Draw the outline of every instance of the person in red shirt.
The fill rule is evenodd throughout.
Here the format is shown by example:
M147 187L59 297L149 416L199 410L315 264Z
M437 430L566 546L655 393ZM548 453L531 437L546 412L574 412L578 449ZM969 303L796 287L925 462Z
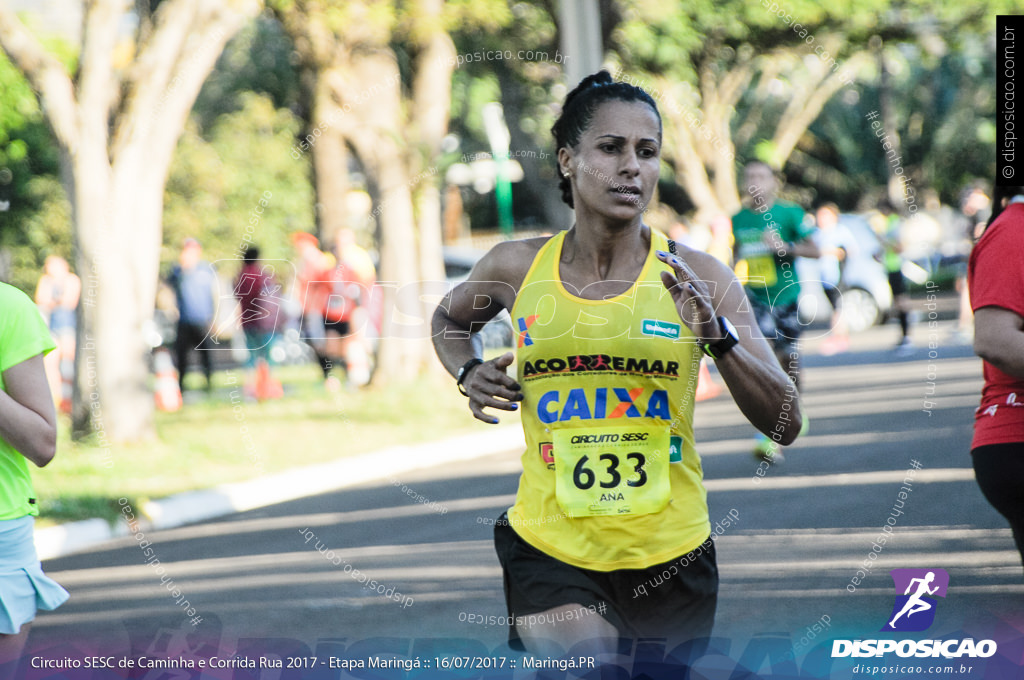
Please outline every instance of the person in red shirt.
M975 323L974 352L983 359L984 384L980 405L976 412L971 454L977 481L985 497L1010 523L1017 547L1024 561L1024 457L1024 186L997 187L993 199L993 213L988 226L972 252L968 263L968 284Z
M273 265L260 263L260 248L251 244L243 254L243 265L235 282L234 293L239 302L241 315L240 321L246 340L248 355L246 365L250 373L247 388L259 399L274 397L280 391L275 380L269 377L270 353L280 314L280 287L273 275Z
M326 332L324 326L324 312L331 294L331 271L333 267L333 258L319 249L319 240L313 235L306 232L295 232L290 237L299 259L293 295L302 306L301 337L312 347L326 382L329 377L332 363L326 352Z
M323 310L323 320L326 333L326 353L332 360L336 360L344 365L349 385L353 387L365 386L370 380L370 350L367 335L367 327L369 320L367 307L375 279L375 270L368 254L354 243L354 236L350 230L342 230L335 245L336 265L328 277L331 281L330 293Z

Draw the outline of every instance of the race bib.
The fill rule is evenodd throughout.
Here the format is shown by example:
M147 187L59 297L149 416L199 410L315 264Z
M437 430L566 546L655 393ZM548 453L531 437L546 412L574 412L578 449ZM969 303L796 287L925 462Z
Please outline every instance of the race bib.
M668 504L670 497L669 465L670 461L670 430L665 427L617 426L559 430L553 432L553 450L555 463L556 497L561 509L570 517L641 515L659 512Z
M773 257L769 255L763 255L752 257L747 259L747 280L757 284L763 281L766 286L774 286L777 282L777 278L775 261Z

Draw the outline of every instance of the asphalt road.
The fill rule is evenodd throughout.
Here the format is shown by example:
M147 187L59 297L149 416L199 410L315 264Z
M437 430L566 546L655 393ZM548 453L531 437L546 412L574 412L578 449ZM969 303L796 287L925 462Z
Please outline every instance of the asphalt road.
M888 570L899 568L944 568L951 584L929 635L966 630L1010 631L1009 619L1021 616L1024 588L1021 565L1005 522L984 500L974 481L968 453L974 412L981 386L980 363L966 346L948 342L945 323L940 334L918 326L914 353L900 358L888 348L896 329L879 327L855 339L852 352L828 358L815 354L817 339L806 342L804 405L811 431L788 450L785 463L760 472L750 452L753 432L726 393L697 406L697 443L704 462L712 524L731 514L736 520L717 539L721 584L716 633L734 646L723 652L734 657L751 641L779 636L801 656L817 643L806 638L817 622L820 636L877 637L893 606L894 585ZM303 656L355 644L385 645L371 638L447 639L446 651L501 649L506 628L475 621L505 615L500 569L491 543L492 521L511 503L517 484L519 450L406 476L401 479L317 496L146 536L162 566L164 582L131 536L43 565L73 595L67 605L39 617L29 640L34 653L54 655L71 647L115 653L168 653L206 645L227 655L253 637ZM383 595L360 583L355 570L375 580ZM203 621L193 626L186 617L184 600ZM895 516L898 493L910 480L900 514ZM888 537L873 560L868 557L880 535ZM862 562L872 568L853 585ZM889 517L892 534L882 533Z

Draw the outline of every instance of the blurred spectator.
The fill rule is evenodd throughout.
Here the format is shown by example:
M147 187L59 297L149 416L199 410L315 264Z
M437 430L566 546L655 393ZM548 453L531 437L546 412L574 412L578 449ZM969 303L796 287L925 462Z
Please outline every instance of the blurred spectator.
M383 310L383 290L376 286L377 278L376 267L370 254L356 242L355 233L350 229L342 229L338 235L338 257L354 271L363 290L360 304L365 308L368 318L368 324L364 331L364 335L368 340L379 337L382 322Z
M331 271L334 265L333 258L319 249L319 241L315 236L307 232L296 232L291 235L291 240L299 260L296 267L297 271L293 296L301 305L302 312L301 333L302 337L313 349L325 380L330 376L331 362L326 352L326 337L323 312L327 305L331 294Z
M846 259L859 253L859 247L852 233L839 219L839 208L833 203L825 203L818 208L815 215L815 220L818 230L816 237L821 254L818 262L821 285L833 309L831 324L832 333L821 345L820 352L826 356L846 351L849 347L849 332L842 313L842 292L844 281L842 275Z
M903 257L908 260L918 262L925 261L927 271L934 272L942 255L943 244L947 233L952 234L955 230L953 223L956 218L956 211L948 206L943 205L936 190L928 188L919 192L920 208L904 217L900 224L900 235Z
M711 240L707 248L707 252L723 263L727 265L731 266L733 253L732 227L731 220L726 215L718 215L712 219L710 224Z
M984 231L992 212L992 202L982 187L974 187L965 196L961 205L961 210L967 221L967 240L972 244L978 240Z
M980 238L992 213L992 201L980 186L975 186L967 191L961 202L961 211L965 221L961 242L963 252L969 254L973 246ZM967 275L967 261L958 266L956 288L960 297L960 302L957 327L953 337L960 342L971 342L973 335L973 319Z
M241 315L240 320L248 351L247 369L251 370L247 388L258 400L279 396L276 384L270 377L270 350L280 317L280 287L274 278L272 266L259 264L260 249L255 245L250 245L243 254L243 265L235 282L234 293L239 302Z
M813 229L804 222L804 211L798 206L777 199L781 180L769 165L761 161L750 161L743 168L744 207L731 218L734 241L734 257L738 277L743 282L748 300L762 333L769 341L781 366L786 370L799 392L801 386L800 351L799 341L803 328L799 318L799 283L794 267L795 257L817 258L821 254L813 238ZM753 449L756 456L769 463L782 462L783 456L777 443L760 433ZM809 420L804 418L801 435L807 431Z
M879 207L879 216L870 222L884 248L882 260L888 274L890 288L892 292L894 309L896 309L901 330L901 337L896 346L896 351L901 354L910 353L913 348L909 335L910 331L910 322L909 317L910 301L907 292L907 285L902 270L904 261L902 239L904 232L901 228L901 220L887 202Z
M46 355L45 362L47 378L55 404L65 413L69 413L73 386L76 333L76 309L81 295L81 282L78 276L71 272L68 262L62 257L51 255L45 259L43 274L38 282L35 294L35 301L40 310L57 345L57 350Z
M369 254L355 242L355 235L350 229L343 229L338 234L335 250L337 263L331 273L331 292L323 311L328 356L343 363L350 385L358 387L368 383L370 376L370 350L367 334L370 319L368 307L376 278L376 271Z
M176 362L179 375L179 387L184 393L184 382L191 350L197 350L205 377L207 392L212 388L212 358L210 352L214 347L210 334L215 317L218 286L216 274L212 266L202 259L202 247L195 238L186 238L183 244L178 263L173 269L168 281L175 294L179 313L175 343Z

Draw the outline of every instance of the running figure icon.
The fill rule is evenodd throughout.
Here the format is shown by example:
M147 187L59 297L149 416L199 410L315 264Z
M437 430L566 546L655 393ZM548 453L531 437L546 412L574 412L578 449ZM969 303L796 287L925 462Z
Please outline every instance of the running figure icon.
M903 607L889 623L889 627L895 628L895 623L899 618L905 614L907 618L914 614L922 611L926 611L933 608L933 604L922 599L923 594L933 595L940 589L937 584L933 589L928 586L935 580L935 572L929 571L925 577L912 579L908 585L904 595L909 595L915 583L919 584L915 593L909 597Z

